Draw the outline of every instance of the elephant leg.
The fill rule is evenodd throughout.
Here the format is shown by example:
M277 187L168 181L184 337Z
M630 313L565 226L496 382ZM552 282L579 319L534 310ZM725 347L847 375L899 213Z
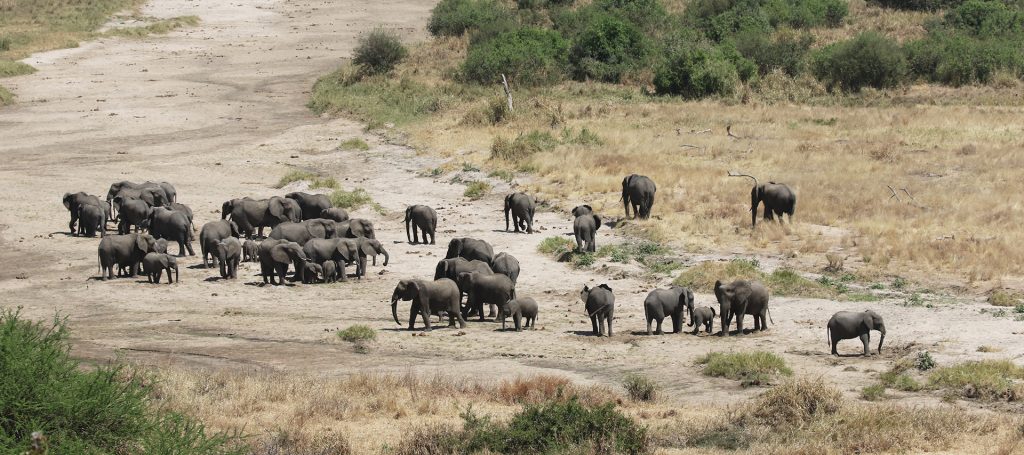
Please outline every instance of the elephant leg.
M597 314L597 332L598 336L605 336L605 318L603 314L599 314L598 316Z
M597 323L597 316L595 315L590 316L592 324L593 332L596 335L600 334L599 333L599 329Z
M430 232L430 244L433 245L435 244L436 236L436 231L433 229L431 229Z
M419 237L418 232L419 230L415 222L412 225L413 243L415 244L419 244ZM426 240L424 237L424 241Z
M425 331L428 332L432 331L432 328L430 318L430 311L428 305L422 304L424 305L420 305L420 311L425 327Z
M722 328L721 332L721 336L725 337L729 336L728 329L730 325L729 317L723 312L723 313L720 317L721 328Z
M495 318L497 314L496 311L496 306L493 304L489 304L488 307L488 315L487 317L491 318Z
M173 284L173 278L172 269L169 267L168 266L165 270L167 274L168 280L168 284Z
M613 315L610 313L605 316L607 319L606 318L607 324L607 335L608 337L612 337L613 333L613 327L612 329L613 324L612 319L613 321Z
M408 330L414 330L415 320L419 316L419 312L417 307L415 299L410 307L409 324Z
M513 320L516 332L521 332L522 330L522 316L520 313L516 313L518 314L513 315Z
M657 319L656 322L657 326L656 329L655 334L660 335L664 334L663 333L662 327L663 319Z
M743 325L744 313L740 312L738 312L736 316L737 326L737 334L742 336L743 334L744 336Z
M188 252L189 257L190 256L195 256L195 253L190 241L186 238L187 239L183 242ZM187 236L189 234L185 234L187 238Z
M831 354L837 356L838 356L837 347L837 345L840 340L836 337L834 332L832 332L831 337L832 337L831 344Z
M531 234L533 233L532 224L533 226L533 221L532 216L531 216L526 219L527 226L526 224L526 230L527 234Z
M647 320L647 335L652 335L652 325L653 319L649 318Z
M870 332L866 332L859 337L863 344L864 350L864 356L867 357L871 356L869 347L870 339Z
M767 330L767 325L766 312L763 312L758 316L761 322L760 327L761 325L761 331L763 331Z
M583 251L584 247L583 242L583 240L579 234L574 234L575 239L576 243L576 250L579 251Z

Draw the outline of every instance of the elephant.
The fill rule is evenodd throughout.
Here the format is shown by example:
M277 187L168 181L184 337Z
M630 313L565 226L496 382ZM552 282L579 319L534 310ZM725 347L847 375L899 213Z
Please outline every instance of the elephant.
M324 261L321 265L323 272L323 281L326 283L333 283L338 281L338 271L337 264L333 261Z
M483 240L468 238L454 238L450 240L446 256L446 259L458 257L462 257L469 260L479 260L490 264L494 256L492 245Z
M378 240L361 238L360 239L338 238L324 239L314 238L302 247L307 259L320 265L326 261L334 261L337 267L337 271L341 281L346 281L345 265L356 263L356 276L360 278L365 275L366 257L372 255L375 263L376 255L382 253L385 257L384 265L388 265L389 255Z
M330 208L320 211L319 218L329 219L338 222L343 222L349 220L349 214L344 209L338 208Z
M505 230L509 231L509 216L511 212L514 228L514 232L518 233L521 229L525 229L528 234L533 234L533 220L536 207L533 197L521 192L517 192L506 196L504 204L504 209L506 225Z
M188 206L181 203L173 202L166 205L169 209L183 213L188 219L191 230L195 232L194 217L192 209Z
M515 329L517 332L522 331L522 319L525 318L525 328L535 328L535 324L539 306L533 298L525 297L508 301L499 306L499 318L502 323L502 330L506 330L506 316L512 316Z
M264 227L272 228L285 221L300 222L301 215L296 208L297 204L293 205L294 201L279 197L272 197L268 199L258 200L249 198L233 199L222 203L222 220L230 217L232 221L236 222L240 230L247 238L251 238L254 231L262 238Z
M218 265L219 262L216 256L217 245L220 241L229 237L241 237L241 232L237 224L233 221L222 219L205 223L200 230L200 246L203 259L203 263L207 268ZM213 258L213 264L211 265L206 258L209 253Z
M307 258L303 251L303 247L297 243L284 240L268 239L260 243L259 253L261 268L261 274L264 284L279 285L284 284L289 265L293 265L296 272L295 280L299 280L304 269ZM275 282L275 275L279 279Z
M838 356L837 347L838 342L845 339L860 338L863 345L863 355L866 357L871 355L869 347L871 329L881 332L877 350L878 354L881 354L881 349L886 333L886 329L882 317L874 311L867 310L863 312L842 311L835 313L827 323L827 336L831 345L831 354Z
M148 181L141 184L127 181L121 181L111 185L108 191L107 200L111 200L115 195L123 190L139 190L147 188L158 188L162 190L167 198L167 202L177 202L175 187L171 184L166 182L156 182Z
M628 219L630 216L630 208L632 205L634 217L645 219L649 218L654 201L656 190L656 185L649 177L635 174L631 174L623 179L622 184L622 194L621 198L624 203L625 215Z
M769 293L767 289L762 283L755 281L737 280L725 285L719 279L715 284L714 291L720 306L720 314L722 330L722 336L728 336L732 317L736 316L737 328L737 333L743 336L743 319L746 314L754 315L754 331L767 331L766 315L770 318L768 305L769 301Z
M83 235L89 237L95 237L97 230L102 238L105 236L106 219L107 215L106 211L102 207L94 205L87 204L80 207L78 213L79 222L78 231L78 235Z
M302 282L305 284L314 284L324 276L324 270L322 265L311 262L305 262L302 277ZM329 263L332 261L328 261L325 263Z
M490 318L495 316L495 307L515 298L515 288L510 278L501 274L488 274L463 272L458 275L457 284L459 289L464 289L467 293L467 302L466 307L463 311L463 317L467 317L471 310L478 312L480 321L484 321L483 304L491 305Z
M680 286L672 286L667 289L656 289L650 292L644 302L644 312L647 325L647 334L652 335L651 325L652 321L656 321L656 330L653 334L662 335L662 323L666 316L672 317L672 333L680 333L688 310L692 321L693 315L694 298L691 290Z
M435 271L434 279L448 278L457 282L459 274L465 272L489 274L494 273L488 263L482 261L476 260L471 261L461 257L456 258L444 259L438 262ZM460 292L463 294L468 291L460 286Z
M576 207L570 212L574 218L585 215L594 214L593 208L589 205L584 204Z
M596 232L601 226L601 218L597 215L591 214L577 216L574 221L573 228L578 251L596 252L596 241L595 243Z
M397 304L399 300L412 301L409 320L409 330L414 330L415 320L418 315L422 315L426 331L431 331L430 315L446 312L449 319L449 327L455 327L457 319L460 328L465 328L466 322L460 311L460 297L459 289L454 281L446 278L442 278L432 281L404 279L399 282L394 291L391 300L392 312L396 324L401 324L397 316Z
M153 207L141 199L124 199L120 196L116 196L114 200L116 204L119 208L117 216L118 222L117 229L119 234L127 234L134 226L134 232L138 232L142 229L149 229L149 219L153 211Z
M614 316L614 309L615 297L612 289L606 284L602 284L593 288L585 285L580 294L580 299L584 302L586 312L591 320L594 334L598 336L605 336L609 337L613 336L612 323ZM605 323L608 327L605 333Z
M176 281L180 283L179 270L176 258L165 253L150 252L143 257L142 264L142 268L147 277L149 283L159 284L163 272L166 271L169 285ZM172 269L173 271L173 280L172 277Z
M491 270L495 273L499 273L508 276L514 284L516 284L520 271L520 265L518 260L513 256L505 252L501 252L494 256L494 258L491 263Z
M413 244L419 243L419 239L417 233L417 227L423 234L423 243L427 243L429 235L429 244L435 244L435 236L437 224L437 212L432 208L425 205L414 205L407 208L405 212L405 223L407 234L407 241ZM410 237L410 223L412 226L412 233Z
M788 215L789 221L792 224L792 218L795 212L796 200L796 194L786 185L773 182L767 184L757 185L751 190L751 212L752 226L756 226L756 213L759 203L763 202L764 205L763 216L765 220L770 221L774 220L774 216L778 216L780 224L783 220L783 214Z
M237 278L237 271L239 263L241 259L242 246L237 238L230 236L217 242L216 247L216 256L220 265L220 274L222 278L229 279L233 279Z
M153 248L154 252L161 253L166 253L168 244L167 239L157 239L155 243Z
M272 239L283 239L295 242L303 245L313 238L332 238L336 237L336 223L331 220L317 218L303 221L298 223L290 222L282 222L273 228L268 237Z
M365 276L366 270L366 256L373 256L372 263L375 267L377 255L383 255L384 259L383 266L387 266L389 261L389 254L378 240L366 238L357 238L356 241L357 241L360 254L359 273L358 271L360 277Z
M147 253L152 252L157 239L148 234L132 233L130 234L105 236L100 241L98 248L98 259L102 281L114 278L115 266L126 268L128 276L137 276L140 263ZM118 270L118 274L120 277L122 271Z
M152 188L132 189L124 189L119 192L110 200L113 208L119 213L121 209L121 203L126 200L138 199L145 202L148 206L153 207L165 206L169 203L168 198L163 189L158 187L150 187Z
M293 192L285 195L284 197L295 201L299 206L302 220L319 218L322 212L333 207L329 197L323 194L312 194L301 192Z
M246 240L242 245L243 258L242 261L245 262L258 262L258 254L259 244L252 240Z
M63 203L65 207L70 213L69 230L73 236L80 232L82 229L76 229L76 225L79 218L81 208L86 205L93 205L101 208L104 212L104 231L106 219L110 217L109 210L109 204L99 199L99 197L82 192L75 193L65 193L63 197Z
M184 213L171 210L164 207L156 207L151 210L148 224L150 233L156 238L165 238L171 241L177 241L179 248L178 253L178 257L185 256L186 249L189 256L195 256L191 243L194 237L191 229L191 225Z
M692 310L690 323L687 325L695 327L692 333L695 336L703 325L707 333L711 335L713 328L713 324L716 313L713 307L700 307Z
M336 232L339 237L356 238L361 237L371 239L375 239L375 232L373 224L371 221L364 219L350 219L345 221L336 223Z

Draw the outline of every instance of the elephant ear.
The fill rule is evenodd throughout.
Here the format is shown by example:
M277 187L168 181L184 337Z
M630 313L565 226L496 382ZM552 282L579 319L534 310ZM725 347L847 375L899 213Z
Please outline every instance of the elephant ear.
M722 283L720 280L716 280L716 282L714 288L716 291L720 289L722 287Z
M366 256L369 256L377 254L377 248L373 241L367 240L362 240L359 245L361 253Z
M514 194L514 193L506 196L504 200L504 205L506 211L510 208Z
M271 258L276 262L281 263L286 263L290 262L290 258L286 250L283 245L275 245L270 251Z
M349 257L349 251L344 242L338 242L335 250L339 256L345 259L345 261L349 261L354 258Z
M72 194L70 193L65 193L63 197L63 204L65 208L70 210L71 206L71 202Z
M144 236L140 234L136 234L135 243L135 247L144 254L149 252L150 248L150 244L149 243Z
M595 224L595 231L600 229L602 222L601 218L597 215L593 215L593 217Z
M269 210L272 216L280 218L283 214L284 210L284 206L282 201L278 198L271 198L269 202Z
M405 221L407 222L411 219L412 211L414 206L410 206L406 208L405 213Z

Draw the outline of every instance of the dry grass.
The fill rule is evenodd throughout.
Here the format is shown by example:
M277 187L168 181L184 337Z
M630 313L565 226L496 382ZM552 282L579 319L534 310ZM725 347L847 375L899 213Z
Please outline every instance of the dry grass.
M14 0L0 3L0 38L7 38L10 44L0 51L0 59L19 60L35 52L70 47L77 47L79 41L89 39L95 36L95 32L116 12L136 8L145 2L137 0Z

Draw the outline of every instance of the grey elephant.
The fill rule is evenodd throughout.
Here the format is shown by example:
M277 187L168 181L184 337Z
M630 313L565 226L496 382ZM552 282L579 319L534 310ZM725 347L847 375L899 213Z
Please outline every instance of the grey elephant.
M274 227L267 238L289 240L303 245L313 238L333 238L338 236L336 230L336 222L330 220L317 218L303 221L298 223L290 222L283 222Z
M333 261L327 260L329 261L324 261L321 265L323 272L323 281L326 283L333 283L338 281L338 271L337 264Z
M435 236L438 216L434 209L425 205L414 205L407 208L405 214L405 223L408 242L415 244L419 242L417 230L422 231L423 235L423 243L428 243L428 236L430 245L435 244ZM410 234L410 224L412 229Z
M827 336L831 346L831 354L838 356L837 347L838 342L845 339L860 338L863 345L863 356L871 356L869 347L871 330L876 330L880 332L880 336L877 351L880 355L886 332L884 321L879 314L871 310L861 312L841 311L834 314L827 323Z
M414 330L416 317L421 315L424 322L425 331L431 331L430 315L434 314L439 315L443 312L447 314L449 321L449 327L455 327L457 320L459 328L465 328L466 322L460 311L460 297L459 289L455 282L446 278L442 278L432 281L404 279L399 282L394 291L391 300L392 312L396 324L401 324L397 315L397 304L399 300L412 302L410 309L408 330Z
M366 258L372 255L372 265L377 266L377 255L384 255L383 266L387 266L389 262L389 254L384 248L379 240L366 238L358 238L354 240L357 242L360 254L359 265L359 277L365 276L366 270Z
M191 229L195 232L194 217L193 212L191 208L185 204L180 203L176 202L171 202L165 206L171 210L179 212L184 214L188 220Z
M258 262L258 254L259 244L252 240L246 240L242 245L243 258L242 261L245 262Z
M622 184L622 194L621 198L624 203L625 215L628 219L630 216L630 208L632 207L634 216L643 219L649 218L651 213L657 188L654 182L649 177L635 174L631 174L623 179Z
M81 207L88 205L92 205L103 209L104 213L104 226L106 219L110 217L109 210L109 204L104 201L101 201L99 197L82 192L66 193L62 197L63 204L70 214L69 230L73 236L82 231L76 228L77 222L80 216Z
M151 210L148 224L149 232L156 238L164 238L178 243L178 257L185 256L186 250L188 255L195 256L191 243L193 236L191 225L184 213L176 211L170 210L164 207L156 207Z
M301 214L297 208L297 204L292 200L275 196L268 199L258 200L249 198L233 199L222 203L222 219L229 218L237 224L240 230L247 238L252 238L254 231L257 236L263 237L263 228L267 227L272 228L283 222L289 221L296 222L301 222Z
M533 197L521 192L506 195L504 203L504 211L506 224L505 231L509 230L510 213L514 228L514 232L518 233L523 229L529 234L533 234L533 221L536 205Z
M656 289L650 292L644 302L644 310L647 327L647 334L652 335L652 322L656 322L656 329L653 334L662 335L662 324L666 316L670 317L672 322L672 333L680 333L688 311L692 320L693 316L694 298L691 290L680 286L672 286L667 289Z
M119 209L117 216L118 223L117 230L119 234L126 234L133 230L137 232L148 228L149 219L153 211L153 206L140 199L125 199L120 196L116 196L115 201Z
M461 257L440 260L435 269L434 279L447 278L451 279L457 283L458 275L464 272L489 274L493 273L488 263L482 261L476 260L471 261ZM460 292L464 294L468 291L460 286Z
M730 173L731 176L748 177L753 180L753 186L751 190L751 214L752 226L756 226L757 209L760 204L764 203L763 218L767 221L772 221L777 215L781 224L784 214L788 215L790 224L795 213L796 199L795 192L785 184L778 183L771 181L766 184L759 184L757 179L751 175Z
M161 253L166 253L168 244L167 239L161 239L157 239L155 243L153 248L154 252Z
M117 193L110 201L112 209L119 213L121 209L121 205L123 201L136 199L143 201L151 207L158 207L165 206L170 202L163 189L158 187L151 188L133 189L124 189Z
M323 267L319 264L314 263L310 261L305 263L302 275L302 282L305 284L312 284L322 279L324 272Z
M462 257L468 260L479 260L489 264L493 261L494 255L493 248L490 244L483 240L468 238L454 238L450 240L446 255L446 259L458 257Z
M165 182L156 182L148 181L141 183L136 183L128 181L121 181L115 183L110 186L107 195L107 200L111 201L116 194L123 192L131 192L125 190L140 190L150 188L157 188L161 190L166 198L167 202L173 202L177 201L176 190L172 184Z
M523 326L522 321L525 317L525 328L535 328L535 324L539 309L539 305L533 298L527 297L522 297L508 301L499 306L499 313L498 317L502 323L502 330L506 330L506 317L511 316L513 320L514 327L517 332L522 331Z
M313 238L303 246L304 254L310 262L316 263L322 266L328 263L334 263L335 273L341 281L347 281L347 274L345 270L346 265L353 264L357 264L357 277L360 276L358 265L360 257L359 246L357 239L337 238L325 239Z
M720 280L715 283L714 291L719 305L722 330L722 336L728 336L732 318L736 316L737 333L743 336L743 321L744 315L752 315L754 320L754 331L760 331L767 330L767 323L766 316L770 317L769 312L769 293L767 289L762 283L755 281L737 280L725 285Z
M284 284L289 265L293 266L296 272L295 280L301 279L301 272L305 269L306 257L303 251L303 247L297 243L284 240L268 239L261 242L259 254L261 267L261 274L264 284L279 285Z
M139 271L139 265L145 255L153 251L156 239L148 234L133 233L129 234L104 236L100 241L98 248L98 260L102 280L113 279L116 267L120 277L122 268L127 271L128 276L136 276Z
M481 273L473 273L463 272L458 275L457 284L458 288L465 290L467 294L466 305L463 311L463 317L468 317L471 311L478 313L480 321L484 321L483 304L491 305L489 317L496 317L496 306L504 303L515 298L515 286L507 276L499 274L486 275Z
M520 271L520 265L518 260L510 254L502 252L494 256L494 258L491 263L491 270L495 273L499 273L508 276L514 284L516 284Z
M312 194L301 192L292 192L285 195L284 197L295 201L299 206L302 220L319 218L322 211L333 207L329 197L323 194Z
M703 325L706 333L711 334L713 330L713 324L716 313L713 307L703 307L692 310L691 319L688 325L694 327L692 334L696 335Z
M149 283L159 284L163 272L166 271L168 279L168 284L172 284L176 281L180 283L179 270L176 258L165 253L150 252L143 257L142 264L143 273L145 273ZM172 277L172 270L173 272L173 280Z
M375 239L375 231L373 223L371 221L364 219L350 219L342 222L336 222L336 228L337 236L351 238L362 238Z
M216 246L216 257L220 265L220 274L222 278L229 279L233 279L237 278L237 270L241 260L242 246L240 242L237 238L230 236L219 241Z
M598 215L590 214L576 216L573 227L575 239L577 246L577 251L596 252L596 232L601 226L601 219Z
M216 256L217 244L222 240L231 237L240 237L241 233L237 224L233 221L222 219L205 223L200 230L200 246L203 259L203 264L208 268L212 266L217 266L219 262ZM208 262L207 255L213 256L213 261L212 265Z
M600 336L606 336L610 337L613 335L612 324L614 316L614 311L615 297L612 289L606 284L602 284L593 288L585 285L580 295L580 299L584 302L587 315L591 320L594 334Z
M592 214L594 213L593 209L590 205L584 204L576 207L572 209L571 214L574 219L577 217Z
M319 218L329 219L338 222L342 222L350 220L348 212L343 209L339 208L332 208L334 207L323 210L319 215Z
M102 207L89 204L80 206L78 213L79 229L78 235L90 237L95 237L97 230L102 238L105 235L106 220L107 214Z

